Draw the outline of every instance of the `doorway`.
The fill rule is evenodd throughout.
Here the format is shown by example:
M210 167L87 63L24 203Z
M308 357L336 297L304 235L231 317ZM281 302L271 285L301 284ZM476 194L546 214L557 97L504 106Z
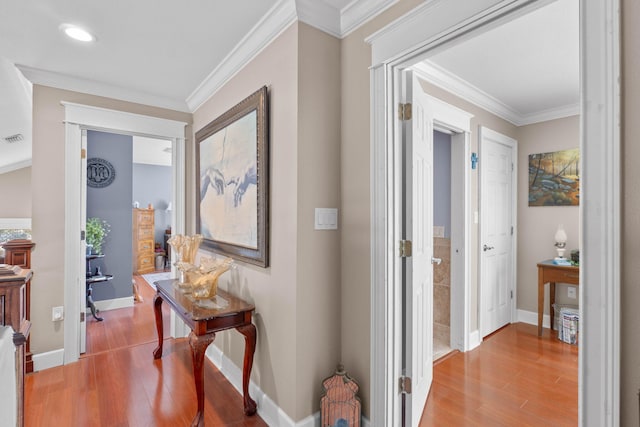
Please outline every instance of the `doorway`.
M607 0L602 2L581 2L581 44L588 59L581 62L582 90L581 147L583 151L583 186L597 205L613 198L605 212L594 205L580 205L583 234L589 236L582 249L581 294L582 318L589 319L583 331L586 336L580 354L580 421L593 420L602 425L616 425L618 414L606 402L618 402L619 324L614 315L619 304L620 283L616 268L619 251L619 183L615 172L620 161L619 151L620 141L616 112L619 104L619 42L617 32L619 18L616 0ZM398 262L392 255L401 227L401 219L394 204L396 190L401 180L398 159L400 131L389 119L398 115L401 72L430 50L463 34L467 35L486 25L496 25L502 19L509 19L548 2L511 2L491 1L462 4L446 1L438 3L439 8L420 7L377 33L368 40L372 46L372 170L379 171L372 178L372 191L379 196L374 202L372 220L372 243L383 247L372 253L372 313L375 320L372 342L372 421L377 424L391 425L400 423L399 398L396 394L401 356L398 352L400 337L396 333L401 316L395 309L398 297L396 284L401 280ZM585 294L601 295L603 291L598 285L603 279L612 285L605 291L607 298L592 301L584 298ZM603 107L597 110L584 107L596 104Z
M65 225L66 230L81 230L83 223L81 216L82 189L86 184L86 179L77 179L82 173L82 134L88 129L106 131L121 134L151 135L170 140L172 147L172 164L174 165L171 184L174 197L172 201L173 208L171 218L176 233L184 234L185 214L184 190L185 186L185 129L186 123L78 104L62 102L65 112L65 134L67 149L65 155ZM83 240L78 232L78 239L65 239L64 253L65 299L65 310L68 319L78 319L78 321L68 321L64 323L64 364L71 363L78 360L80 353L80 315L85 305L85 292L86 260ZM172 315L172 336L183 336L185 327Z
M96 351L104 351L105 343L91 341L91 337L108 336L110 329L110 310L132 307L141 300L139 283L144 280L135 276L143 266L148 272L154 272L156 262L163 272L165 251L163 247L166 231L171 228L170 203L173 199L171 184L172 169L171 160L171 141L118 133L86 130L86 152L89 165L83 216L86 220L87 264L87 313L80 321L80 353L90 354ZM145 240L136 241L139 231L132 216L142 211L149 222L144 230L150 230ZM96 243L96 234L105 236ZM139 205L144 209L135 209Z

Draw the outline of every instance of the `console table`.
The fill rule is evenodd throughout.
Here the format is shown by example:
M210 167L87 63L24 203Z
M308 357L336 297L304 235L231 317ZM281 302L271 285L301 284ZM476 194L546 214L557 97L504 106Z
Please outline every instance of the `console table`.
M537 264L538 270L538 336L542 336L542 330L544 303L544 288L546 283L550 284L549 300L550 306L550 325L552 331L553 329L555 311L553 306L555 302L555 296L556 282L564 283L579 286L579 267L573 266L563 266L554 264L552 260L546 260Z
M216 297L196 302L191 295L185 293L177 287L178 281L174 279L158 281L154 283L157 289L154 299L154 307L158 339L158 346L153 353L154 359L162 358L163 340L163 323L161 307L162 302L166 301L180 318L190 327L189 342L192 353L194 379L197 397L197 412L192 422L191 426L204 426L204 359L206 348L215 338L215 332L234 328L245 337L245 348L243 368L243 386L244 414L249 415L255 415L257 407L255 401L249 396L249 383L256 343L256 328L251 322L255 306L218 288Z

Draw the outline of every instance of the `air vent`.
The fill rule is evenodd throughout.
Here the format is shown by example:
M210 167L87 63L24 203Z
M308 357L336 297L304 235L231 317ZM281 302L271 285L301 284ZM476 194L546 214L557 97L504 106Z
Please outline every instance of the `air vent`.
M13 143L18 142L23 140L24 138L22 134L16 134L4 138L5 141L9 143Z

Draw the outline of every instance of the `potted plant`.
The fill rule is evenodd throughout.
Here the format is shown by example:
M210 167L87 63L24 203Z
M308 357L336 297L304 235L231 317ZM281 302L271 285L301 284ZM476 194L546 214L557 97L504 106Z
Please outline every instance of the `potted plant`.
M109 223L102 219L94 217L86 220L86 235L87 253L102 254L102 245L106 237L110 231L110 227Z

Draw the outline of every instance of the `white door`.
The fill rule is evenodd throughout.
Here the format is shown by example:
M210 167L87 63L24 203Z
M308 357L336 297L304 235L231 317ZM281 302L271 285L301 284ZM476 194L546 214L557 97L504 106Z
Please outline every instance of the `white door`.
M480 326L483 337L511 322L515 288L515 257L514 253L515 207L515 162L516 144L515 140L484 127L480 127L480 158L479 162L480 184L481 231L480 248L481 282L480 286L481 298Z
M405 396L406 426L417 426L424 408L431 385L433 373L433 272L432 264L433 240L433 117L427 96L411 72L407 72L405 76L406 80L407 102L412 103L412 119L405 122L405 202L404 211L405 239L412 241L412 256L405 259L405 340L404 363L405 375L411 378L411 393Z
M81 251L81 261L79 265L82 271L78 275L79 278L78 297L80 301L79 307L81 308L80 312L79 345L81 354L86 352L86 286L84 278L86 277L86 241L83 237L80 245ZM87 189L86 184L87 162L87 131L83 129L81 139L81 166L80 170L81 196L80 204L81 220L81 236L84 237L86 225L86 211Z

